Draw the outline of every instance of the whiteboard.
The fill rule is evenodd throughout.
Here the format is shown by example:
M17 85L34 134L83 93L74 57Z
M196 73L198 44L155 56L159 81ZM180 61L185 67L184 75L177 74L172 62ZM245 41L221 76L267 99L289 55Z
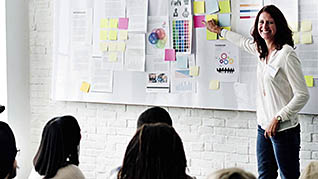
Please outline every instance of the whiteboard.
M86 73L72 72L71 68L70 31L70 10L73 8L91 8L94 14L93 4L92 1L69 1L57 0L55 2L54 15L53 68L51 98L54 100L87 102L106 103L128 104L143 105L152 105L180 107L216 109L255 111L256 87L256 62L257 58L249 55L239 50L240 72L238 78L238 82L220 82L220 86L218 90L213 90L209 89L209 82L215 79L213 71L210 64L215 55L213 49L217 43L221 43L235 49L230 43L225 40L221 40L209 41L205 40L205 28L193 29L192 50L196 60L196 65L200 67L199 76L195 77L196 83L196 92L192 93L148 93L146 89L148 74L144 72L118 71L114 71L113 76L113 85L112 92L105 93L95 92L85 93L79 90L83 81L89 80L85 74ZM167 15L168 11L168 1L148 0L148 16L160 16ZM310 96L310 100L300 113L313 114L318 114L318 87L309 88ZM238 1L234 0L231 2L232 14L232 31L236 29L239 10ZM311 44L311 46L316 46L316 44Z

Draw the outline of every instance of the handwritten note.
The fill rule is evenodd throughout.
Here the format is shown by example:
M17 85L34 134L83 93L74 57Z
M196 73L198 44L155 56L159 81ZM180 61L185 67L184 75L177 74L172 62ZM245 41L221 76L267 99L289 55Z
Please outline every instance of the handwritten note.
M219 80L211 80L209 84L209 89L214 90L218 90L219 88Z
M83 81L81 87L80 86L80 91L87 93L88 93L90 88L90 84L87 82Z
M193 4L194 14L204 14L205 12L205 10L204 1L194 1Z
M176 60L176 56L175 49L165 49L165 61L175 61Z

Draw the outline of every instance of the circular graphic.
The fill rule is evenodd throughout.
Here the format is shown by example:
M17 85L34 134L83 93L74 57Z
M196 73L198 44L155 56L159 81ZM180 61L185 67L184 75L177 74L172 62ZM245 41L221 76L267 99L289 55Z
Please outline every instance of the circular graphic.
M220 55L221 59L226 59L227 58L227 54L225 53L223 53Z
M156 29L155 32L157 34L158 38L162 40L163 39L166 37L165 31L163 29L159 28L160 29Z
M225 59L224 62L225 66L226 65L229 63L228 59Z
M229 61L230 64L233 64L234 63L234 59L230 58Z
M224 62L223 58L222 60L221 58L219 62L222 64Z
M158 41L158 37L156 33L152 32L149 36L148 39L151 44L156 44Z
M167 37L164 29L160 28L159 28L152 30L152 31L149 35L148 39L151 44L155 45L156 48L162 48L160 49L164 48L167 42Z

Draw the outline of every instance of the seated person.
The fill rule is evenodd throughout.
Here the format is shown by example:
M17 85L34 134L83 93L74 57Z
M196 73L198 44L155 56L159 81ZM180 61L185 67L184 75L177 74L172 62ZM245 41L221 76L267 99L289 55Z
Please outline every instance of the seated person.
M208 179L256 179L256 177L251 173L247 172L242 169L238 168L228 168L224 169L218 170L214 172L208 176Z
M182 141L177 133L174 128L166 124L160 123L154 124L145 124L139 128L134 136L129 143L126 150L124 159L122 167L118 174L118 179L186 179L191 178L186 173L186 167L187 163Z
M11 179L15 177L16 175L17 162L16 162L15 158L17 154L17 151L15 139L14 135L11 129L8 124L5 123L0 121L0 178L3 179Z
M137 129L139 128L144 124L158 123L158 122L167 124L171 126L172 126L172 120L168 112L164 109L160 107L156 106L157 107L152 107L144 111L139 117L137 121ZM120 170L121 166L118 167L110 171L109 179L116 179L117 177L118 171Z
M72 116L63 116L54 118L47 122L44 128L40 145L38 150L33 160L34 168L29 177L29 179L40 179L44 178L61 179L84 179L85 177L77 166L79 165L79 150L78 152L81 137L79 124L76 119Z

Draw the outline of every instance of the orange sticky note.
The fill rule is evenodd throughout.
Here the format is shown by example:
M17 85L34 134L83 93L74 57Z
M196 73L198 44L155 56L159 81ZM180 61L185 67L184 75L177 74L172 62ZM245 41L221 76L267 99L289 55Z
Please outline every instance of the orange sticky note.
M88 93L90 88L90 84L84 81L83 81L81 86L80 91L87 93Z

